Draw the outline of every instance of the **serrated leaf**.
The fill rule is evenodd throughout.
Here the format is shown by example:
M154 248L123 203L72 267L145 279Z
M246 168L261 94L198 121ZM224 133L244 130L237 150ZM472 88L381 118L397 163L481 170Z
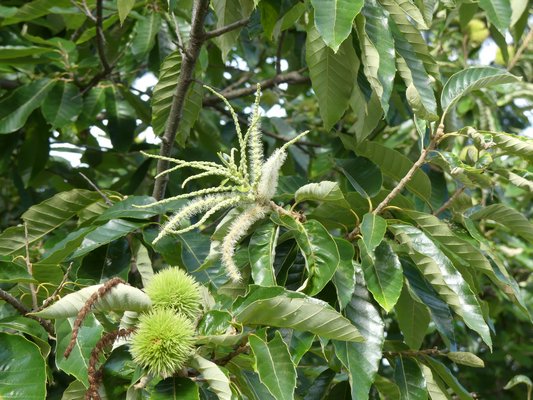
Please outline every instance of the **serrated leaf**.
M55 326L55 330L57 338L57 345L55 353L55 361L58 368L66 373L71 375L88 387L88 364L91 352L98 341L103 331L102 327L92 315L88 315L85 319L78 333L76 343L69 357L65 359L64 353L70 341L74 324L75 317L56 321Z
M410 256L427 279L439 294L458 315L462 317L468 327L477 332L490 348L492 344L489 329L484 319L480 304L474 293L462 276L455 268L449 258L420 230L412 226L398 224L390 227L402 245L406 245L410 250Z
M297 330L309 332L325 338L348 341L362 341L363 339L354 325L325 302L305 295L301 293L288 291L280 287L272 287L268 288L252 287L251 291L252 297L244 298L234 312L235 320L245 325L267 325L284 328L291 328Z
M431 357L427 356L422 356L421 359L422 362L430 367L433 372L452 389L459 399L464 400L472 400L473 398L471 394L463 386L452 373L444 364L437 360Z
M375 250L382 241L385 235L387 228L387 221L378 215L372 213L368 213L363 216L362 221L360 225L360 231L363 237L362 240L364 242L367 251L372 252Z
M43 400L46 396L46 365L38 346L20 335L16 335L0 332L0 342L3 344L0 347L0 371L2 371L2 382L0 386L0 398L4 399L23 400Z
M504 169L498 169L493 171L498 175L504 178L504 180L509 182L514 185L531 193L533 193L533 181L530 180L512 171ZM525 173L521 172L523 175L528 176L527 172Z
M23 221L27 222L29 244L35 242L62 225L87 207L101 200L101 196L95 192L79 189L59 193L52 197L40 203L29 208L22 216ZM0 255L14 255L24 250L25 242L24 227L18 226L4 230L0 236Z
M117 0L117 8L120 21L121 25L122 25L135 4L135 0Z
M338 267L332 280L335 286L339 303L340 309L344 309L351 300L356 282L355 276L354 253L355 255L354 246L346 240L339 238L335 238L336 243L339 250L340 262Z
M428 398L428 394L424 377L418 364L414 359L406 358L400 355L396 359L394 374L394 378L400 390L400 400L425 400Z
M296 370L287 347L281 336L280 332L276 331L273 339L268 342L266 342L256 335L249 335L249 343L255 358L255 362L254 369L258 374L261 381L268 389L273 396L278 400L292 400L296 386Z
M344 196L337 182L327 181L323 181L318 183L310 183L299 188L294 194L295 202L300 203L304 201L329 202L337 203L346 207L349 208L349 204L345 201Z
M23 127L31 113L41 105L45 99L48 93L56 83L56 81L44 78L33 82L18 88L9 96L4 99L0 102L0 134L4 134L13 132Z
M255 283L262 286L273 286L277 285L274 268L275 250L279 233L279 227L274 224L270 223L256 229L251 238L248 246L248 250L250 261L252 277Z
M109 221L103 225L99 226L85 236L81 244L71 257L73 259L84 255L105 244L107 244L132 232L137 229L141 228L147 224L147 222L133 222L121 219L116 219Z
M382 173L399 182L407 173L413 164L407 157L397 151L375 142L367 141L363 141L357 148L357 153L369 159L380 167ZM429 201L431 197L431 183L428 176L422 170L418 169L411 180L407 183L406 188L413 193L425 200Z
M327 46L331 48L334 52L337 52L341 44L350 34L355 17L360 11L363 5L364 1L360 0L310 0L314 10L314 24Z
M449 359L458 364L464 365L477 368L482 368L485 366L483 360L474 354L469 352L450 352L446 354Z
M79 89L73 84L68 82L58 81L48 93L45 100L42 105L41 109L44 117L54 128L60 128L76 119L82 110L83 104Z
M380 3L384 5L391 14L393 14L391 5L400 10L413 20L417 24L417 28L423 30L429 29L429 28L421 12L415 4L410 0L380 0Z
M151 300L142 290L125 284L119 284L114 287L104 296L99 298L93 308L95 312L122 311L132 311L139 312L148 311L151 307ZM33 314L37 316L50 319L59 319L75 317L92 294L96 293L103 285L100 284L87 287L65 296L50 306Z
M503 70L491 67L472 67L458 72L451 76L444 85L441 95L441 104L444 114L447 114L451 107L463 96L474 90L491 87L497 85L516 82L521 79Z
M350 96L355 83L355 78L359 65L359 61L352 45L351 37L348 37L341 45L336 53L325 44L316 28L312 25L307 32L306 49L306 60L309 70L313 89L317 95L320 114L325 127L328 131L342 117L349 104Z
M360 251L361 263L367 286L375 299L385 311L390 312L396 303L401 293L403 282L403 276L401 266L398 257L387 242L383 242L373 251L368 248L362 239L358 243Z
M155 39L161 24L161 15L157 12L152 11L136 21L134 29L134 37L131 46L131 50L134 55L142 57L146 55L151 50L155 43Z
M491 135L496 147L504 152L504 153L516 155L523 158L529 159L533 159L533 140L525 137L514 135L508 133L500 132L487 132Z
M492 220L506 227L514 234L521 236L530 242L533 242L533 224L526 219L526 217L519 212L512 208L503 204L492 204L474 213L469 217L473 220L487 219Z
M230 387L230 381L218 365L196 354L191 358L191 366L197 370L207 382L210 389L218 396L219 400L231 400L232 394Z
M312 296L320 292L331 279L340 262L340 258L338 249L334 239L322 224L315 220L311 220L301 223L288 216L279 216L279 222L292 232L305 259L308 276L308 282L305 288L307 293Z
M26 267L13 262L0 261L0 283L16 283L20 282L23 283L35 283L36 281L28 272Z
M494 25L499 31L503 35L505 35L506 31L510 28L512 11L511 5L509 0L480 0L479 3L480 8L484 10L487 14L488 19L490 23Z
M382 357L382 349L384 341L384 324L381 318L380 311L371 301L368 291L359 284L355 286L354 294L351 301L347 306L345 312L347 317L360 331L364 338L365 343L353 343L336 341L333 343L337 356L348 371L351 390L351 398L361 400L368 399L371 386L378 370L379 363Z
M409 292L408 288L404 285L402 292L395 306L395 310L399 326L404 338L405 343L412 349L417 350L419 349L425 336L431 318L427 307L423 304L413 299Z

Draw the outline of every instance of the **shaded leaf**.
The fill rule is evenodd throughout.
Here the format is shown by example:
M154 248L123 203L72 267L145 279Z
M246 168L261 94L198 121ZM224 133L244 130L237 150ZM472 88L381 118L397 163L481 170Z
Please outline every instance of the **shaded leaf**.
M498 30L504 35L510 27L512 10L511 5L509 0L480 0L479 3L480 8L484 10L487 14L488 19L491 24L495 25Z
M136 21L134 29L134 37L130 47L133 54L140 57L143 57L151 50L155 43L155 39L161 25L161 17L159 13L154 11L149 11L148 15L144 16L140 19Z
M256 229L251 238L248 246L248 250L250 261L252 277L255 283L262 286L273 286L277 285L274 268L275 250L279 233L279 227L274 224L270 223Z
M42 105L41 109L44 117L54 128L60 128L69 123L75 120L82 110L83 102L79 89L73 84L68 82L58 81L48 93L45 100Z
M405 343L412 349L417 350L419 349L426 334L429 323L431 319L429 312L426 306L412 298L405 284L402 290L402 292L395 306L395 310L399 326L404 338Z
M120 21L121 24L123 24L128 15L132 9L135 3L135 0L117 0L117 8Z
M224 374L219 366L212 362L196 354L195 354L191 361L191 366L196 369L207 382L211 390L218 395L219 400L231 400L232 396L230 386L230 379Z
M369 252L373 252L378 246L382 241L385 235L387 228L387 221L378 215L371 213L366 213L363 217L360 227L360 231L363 237L362 240L365 244L366 248Z
M322 181L318 183L310 183L299 188L294 194L295 202L300 203L304 201L329 202L337 203L348 208L349 204L345 201L344 196L337 182L327 181Z
M428 393L426 389L426 383L421 370L417 362L409 358L405 358L400 355L396 359L394 374L394 378L399 388L401 394L400 399L405 400L424 400L428 398Z
M473 400L472 395L462 385L452 373L444 364L437 360L431 357L427 356L422 356L421 359L424 364L428 365L433 372L452 389L459 399L464 400Z
M374 197L381 189L383 179L381 171L376 164L366 157L356 157L353 159L341 159L337 160L342 172L355 190L363 197Z
M340 258L340 262L332 279L336 289L340 308L341 310L345 308L352 298L352 296L356 282L355 274L354 255L355 254L354 247L351 243L346 240L339 238L335 238L336 243L339 250Z
M521 236L528 241L533 242L533 224L526 219L523 215L514 209L503 204L492 204L474 213L469 217L473 220L487 219L492 220L508 228L513 233Z

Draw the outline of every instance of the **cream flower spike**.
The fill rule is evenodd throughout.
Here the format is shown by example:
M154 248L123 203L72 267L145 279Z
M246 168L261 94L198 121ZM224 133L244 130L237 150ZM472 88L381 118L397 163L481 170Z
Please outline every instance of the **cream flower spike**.
M227 274L233 282L237 282L242 278L233 258L237 244L244 238L254 223L264 218L272 211L274 206L270 201L277 191L279 172L287 157L287 148L309 132L303 132L274 151L268 159L264 160L262 138L260 127L260 105L261 91L258 83L247 130L243 136L236 112L225 97L208 86L203 86L220 98L228 108L234 122L239 144L239 149L232 148L229 153L218 153L220 163L201 161L186 161L142 152L144 156L168 161L176 165L160 173L156 177L184 168L189 168L199 170L183 181L182 188L190 181L206 177L217 176L221 177L221 185L182 194L146 205L134 206L140 208L145 208L169 203L174 200L192 198L189 202L177 210L163 226L159 234L154 240L154 244L169 234L181 234L202 226L215 213L232 207L244 207L244 211L233 221L227 234L223 240L221 248L221 260ZM191 217L202 215L194 224L187 224Z

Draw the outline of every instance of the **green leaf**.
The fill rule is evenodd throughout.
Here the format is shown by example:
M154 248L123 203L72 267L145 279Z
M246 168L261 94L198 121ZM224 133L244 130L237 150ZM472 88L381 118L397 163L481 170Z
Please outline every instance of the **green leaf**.
M279 331L276 331L273 339L269 342L265 342L259 336L253 335L249 335L249 343L255 358L255 363L254 368L258 374L261 381L268 389L273 396L278 400L293 400L294 392L296 385L296 370L288 350L287 346L283 340Z
M398 387L395 383L388 379L379 375L375 376L374 386L377 390L380 396L380 400L400 400L400 391Z
M61 400L79 400L85 397L87 390L84 384L77 380L73 380L68 386L63 393Z
M524 137L502 132L489 132L492 137L492 141L495 143L495 147L503 151L504 153L516 155L523 158L531 160L533 159L533 140Z
M375 196L381 189L383 179L381 171L376 164L367 158L363 157L356 157L352 159L338 159L337 161L342 172L355 190L362 196L366 198Z
M139 247L135 256L136 265L139 272L141 276L143 287L147 286L151 280L154 274L154 270L153 269L151 260L147 248L143 245L139 243Z
M531 396L533 388L533 384L530 378L524 375L515 375L504 387L505 390L508 390L521 383L525 384L527 387L527 400L531 400Z
M132 222L120 219L111 220L93 230L93 231L86 235L77 251L72 254L71 258L76 258L84 255L105 244L107 244L132 232L137 229L141 228L147 224L147 222Z
M451 396L448 392L441 379L427 366L422 364L420 366L423 374L426 381L426 386L428 391L429 397L433 400L452 400Z
M148 311L151 307L151 302L149 297L140 289L124 284L119 284L114 287L102 297L97 300L93 308L94 312L126 311L126 310L139 312ZM33 314L37 316L50 319L60 319L77 316L78 313L92 294L96 293L103 285L94 285L79 290L73 293L68 294L50 306Z
M450 352L446 354L449 359L456 363L476 368L482 368L485 366L483 360L474 354L469 352Z
M380 0L380 1L390 13L392 15L395 13L400 14L395 10L399 10L403 13L404 13L413 20L416 24L418 29L425 30L429 29L429 28L421 12L411 0Z
M314 10L314 20L315 26L325 43L329 47L335 52L337 52L342 42L350 35L355 17L361 10L365 1L359 0L310 0Z
M368 292L364 287L358 284L355 288L354 294L351 301L346 308L345 313L347 317L360 331L364 338L365 343L354 343L337 341L333 342L336 353L342 363L348 370L351 389L351 398L361 400L368 399L370 389L376 375L382 355L382 349L384 341L384 326L379 309L372 303Z
M421 370L417 362L414 360L402 357L401 355L396 358L396 363L394 373L394 378L400 390L400 400L426 400L428 397L425 380Z
M99 340L103 330L100 325L92 315L88 315L78 333L76 344L68 358L64 358L64 353L70 341L75 318L57 320L55 324L55 328L57 339L57 344L55 357L55 361L58 368L68 374L72 375L88 388L88 363L90 355L94 347Z
M135 0L117 0L117 5L118 13L121 25L122 25L135 4Z
M150 400L200 400L199 386L190 379L178 377L173 377L162 380L156 384L150 392Z
M514 234L521 236L530 242L533 242L533 224L526 219L523 215L514 209L503 204L493 204L485 207L471 215L471 220L492 220L506 227Z
M479 3L480 8L484 10L487 14L488 19L490 23L494 25L499 31L503 35L505 35L506 31L510 28L512 11L511 5L509 0L480 0Z
M407 173L413 164L407 157L397 151L375 142L367 141L363 141L357 148L357 154L365 157L369 159L380 167L382 173L399 182ZM407 183L406 188L410 191L423 199L429 201L431 197L431 183L428 176L422 170L418 169L414 174L412 179Z
M45 100L42 105L41 109L44 117L54 128L60 128L76 119L82 110L83 104L79 89L73 84L68 82L60 81L55 84L55 85L48 93Z
M23 283L35 283L36 281L28 272L26 267L13 262L0 261L0 283L16 283L20 282Z
M274 268L275 250L277 242L280 228L271 222L256 229L251 238L248 246L248 250L250 261L252 277L255 283L262 286L273 286L277 285Z
M382 241L385 235L387 228L387 221L378 215L371 213L366 213L363 217L360 227L360 231L363 237L362 240L365 244L366 248L369 252L373 252L378 246Z
M453 74L444 85L441 95L441 105L445 115L447 114L451 107L463 96L474 90L491 87L491 86L516 82L521 79L503 70L491 67L472 67Z
M230 387L230 381L218 365L196 354L195 354L191 360L191 366L197 370L206 381L208 383L210 390L217 394L219 400L232 400L232 395Z
M258 375L253 370L253 357L242 355L232 358L230 362L226 366L233 376L232 380L237 382L240 391L244 394L251 400L276 400L270 393L264 384L260 380Z
M249 1L240 2L239 0L213 0L212 5L215 14L217 18L216 27L218 29L240 20L248 17L252 11L252 7ZM237 28L215 38L216 45L220 48L223 61L227 61L228 52L240 41L238 39L240 34L241 28Z
M101 201L101 197L98 193L86 190L78 189L59 193L37 205L32 206L22 215L22 219L27 223L28 231L28 239L29 245L33 243L59 227L86 208L98 201ZM6 229L0 236L0 255L12 255L17 254L23 251L25 247L25 241L24 228L20 226Z
M8 62L13 59L22 58L29 56L41 55L44 53L50 53L54 51L54 50L48 47L30 46L0 46L0 59L3 63ZM38 58L35 59L41 62L43 61Z
M5 26L18 23L20 22L33 20L46 15L50 13L50 9L53 7L67 8L71 6L70 1L64 0L32 0L34 1L25 2L17 11L14 15L9 17L2 21L2 25Z
M13 335L1 332L0 333L0 368L2 372L2 382L0 385L0 398L4 399L25 400L43 400L46 396L46 364L41 354L37 345L19 335Z
M356 26L362 51L364 71L367 78L372 88L376 93L386 116L388 112L391 93L396 70L394 56L394 44L392 34L389 25L388 15L387 11L374 0L365 3L361 14L356 18Z
M56 83L56 81L44 78L33 82L18 88L9 96L0 102L0 134L10 133L16 131L24 126L31 113L42 104L48 93Z
M363 339L354 325L325 302L296 292L287 291L280 287L263 288L252 286L250 293L254 296L245 298L234 312L235 320L245 325L268 325L283 328L289 328L309 332L325 338L349 341L362 341Z
M293 233L300 249L305 259L307 271L309 275L306 290L308 294L312 296L320 292L331 279L340 262L339 252L335 241L322 224L315 220L311 220L301 223L288 216L284 215L279 217L279 222Z
M473 398L469 392L462 385L452 373L444 364L437 360L431 357L427 356L422 356L421 359L422 362L430 367L432 371L436 373L440 377L454 392L460 400L472 400Z
M340 262L338 267L332 280L336 288L340 309L344 309L351 300L356 281L355 276L355 261L353 260L355 252L354 247L351 243L346 240L339 238L335 238L336 243L339 250L340 258Z
M341 205L349 209L349 205L344 198L344 196L337 182L327 181L323 181L318 183L312 183L302 186L295 192L294 196L296 204L306 201L327 202L332 202Z
M455 268L449 258L422 232L417 228L407 225L394 225L390 227L402 245L406 245L410 250L410 256L420 270L439 294L458 315L462 317L468 327L479 333L481 337L488 346L492 345L489 329L484 319L480 304L474 293L462 276Z
M34 343L39 347L42 357L46 359L50 353L51 347L48 341L48 334L38 321L19 315L17 315L0 319L0 329L12 332L14 331L31 336Z
M426 334L429 323L431 319L428 309L424 304L412 298L406 285L404 285L402 292L395 306L395 310L399 327L403 335L405 343L412 349L418 350L420 347Z
M313 89L317 95L320 114L326 130L330 130L333 126L343 115L348 106L352 90L354 86L359 64L359 61L352 45L351 37L348 37L342 44L336 53L325 44L316 28L311 26L307 32L306 49L306 60L309 70Z
M393 251L390 245L384 241L373 251L368 248L363 239L358 241L361 259L361 264L367 286L376 301L389 313L396 303L402 291L403 277L401 265L397 255Z
M134 37L130 47L132 52L136 56L143 57L150 52L155 43L155 39L161 25L161 15L157 12L151 11L149 14L136 21L134 29Z

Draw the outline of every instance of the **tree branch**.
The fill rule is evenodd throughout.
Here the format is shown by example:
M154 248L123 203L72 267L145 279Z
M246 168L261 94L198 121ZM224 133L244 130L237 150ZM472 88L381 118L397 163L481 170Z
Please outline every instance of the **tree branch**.
M441 207L434 212L433 213L434 216L437 216L448 208L452 203L460 194L464 192L465 188L465 186L460 186L462 187L459 187Z
M179 79L174 93L169 115L164 133L159 154L164 157L170 157L174 141L180 124L187 91L192 81L193 73L200 51L205 39L205 35L203 26L205 18L208 12L209 0L194 0L193 8L190 37L181 65ZM152 196L158 201L164 197L167 183L169 178L167 173L156 179ZM169 161L159 159L157 165L157 174L159 174L168 168Z
M295 84L306 83L310 81L310 77L302 76L297 70L283 74L276 75L272 78L264 80L259 83L262 89L267 89L276 86L281 83L290 83ZM249 87L223 92L221 93L225 98L229 100L253 94L256 90L256 85L251 85ZM203 104L205 106L212 106L222 101L218 96L211 96L204 99Z
M249 18L245 18L234 22L225 26L205 33L203 39L206 40L212 39L212 38L220 36L226 33L239 28L246 25L249 21Z
M522 53L526 50L529 43L533 37L533 27L531 27L529 32L528 34L516 52L514 56L510 61L508 65L507 70L510 71L516 64L520 58Z
M0 298L12 306L22 315L29 318L37 321L52 337L55 333L53 325L48 321L30 314L31 310L25 306L22 302L7 292L0 288Z

